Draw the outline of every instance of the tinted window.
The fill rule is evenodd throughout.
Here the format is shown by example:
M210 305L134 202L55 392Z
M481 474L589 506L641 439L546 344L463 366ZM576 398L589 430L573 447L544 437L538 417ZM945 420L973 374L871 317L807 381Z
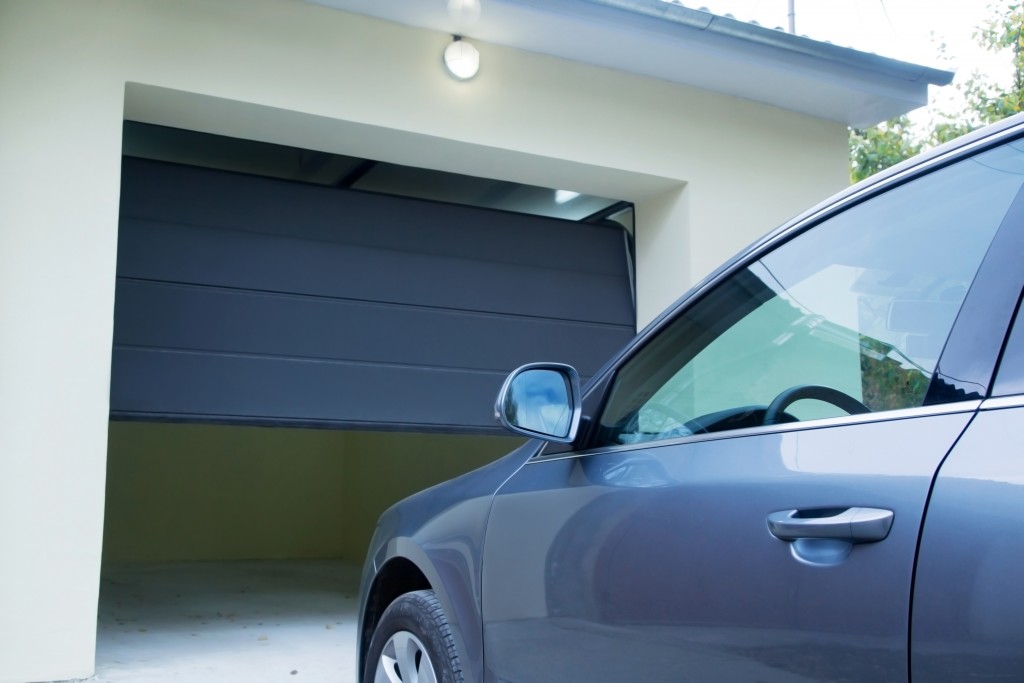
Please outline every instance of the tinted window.
M1000 365L993 390L993 395L1000 396L1019 394L1024 394L1024 324L1019 305L1016 320Z
M1024 181L1024 154L1013 146L1005 146L925 176L857 205L787 242L725 280L689 308L619 370L598 423L597 445L638 442L764 424L766 409L778 398L776 422L812 420L860 412L893 410L921 406L944 343L995 232ZM783 399L792 389L806 385L820 387Z

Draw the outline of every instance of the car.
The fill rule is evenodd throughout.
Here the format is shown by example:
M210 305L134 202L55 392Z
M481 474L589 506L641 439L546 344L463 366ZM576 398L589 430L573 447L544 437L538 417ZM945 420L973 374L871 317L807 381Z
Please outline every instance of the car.
M530 438L523 446L487 466L414 495L384 512L373 537L363 573L357 648L363 681L517 682L576 681L939 681L1024 680L1024 320L1015 320L1024 284L1024 118L1016 117L969 135L854 186L771 232L691 289L585 383L564 363L535 363L511 372L494 407L502 425Z

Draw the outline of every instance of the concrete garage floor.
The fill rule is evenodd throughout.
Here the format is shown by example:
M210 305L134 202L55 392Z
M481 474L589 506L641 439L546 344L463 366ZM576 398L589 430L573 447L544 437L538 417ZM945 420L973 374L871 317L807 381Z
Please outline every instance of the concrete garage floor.
M167 681L272 683L280 681L315 683L351 683L355 681L355 638L358 601L359 566L334 560L308 561L259 561L140 564L105 567L102 575L99 610L96 675L88 680L106 683L162 683Z

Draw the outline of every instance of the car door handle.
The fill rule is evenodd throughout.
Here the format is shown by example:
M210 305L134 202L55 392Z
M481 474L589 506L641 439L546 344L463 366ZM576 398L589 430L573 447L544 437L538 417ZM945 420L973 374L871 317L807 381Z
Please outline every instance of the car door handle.
M775 537L785 541L794 541L800 539L832 539L858 543L878 542L886 538L890 530L894 516L893 512L889 510L863 507L850 507L848 508L835 508L779 511L768 515L767 520L769 530Z

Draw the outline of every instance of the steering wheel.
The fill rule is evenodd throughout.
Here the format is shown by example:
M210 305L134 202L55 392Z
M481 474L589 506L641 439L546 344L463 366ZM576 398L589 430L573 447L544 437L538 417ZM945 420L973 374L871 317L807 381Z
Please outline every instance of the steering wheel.
M869 413L870 409L861 402L851 396L831 387L819 385L799 385L786 389L773 399L766 410L761 425L771 425L778 424L784 421L785 409L798 400L811 399L822 401L837 407L851 415Z

